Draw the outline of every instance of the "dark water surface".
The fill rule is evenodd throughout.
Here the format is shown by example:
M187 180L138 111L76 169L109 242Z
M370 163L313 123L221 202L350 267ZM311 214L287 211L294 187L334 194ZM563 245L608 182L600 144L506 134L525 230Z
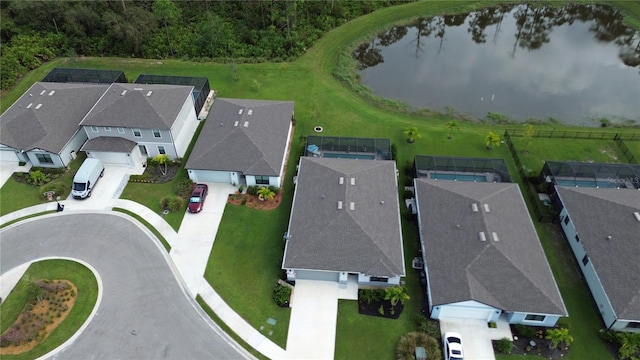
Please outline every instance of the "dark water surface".
M555 118L565 124L580 125L600 125L600 119L606 116L611 122L640 124L640 34L622 25L622 18L618 11L608 6L584 6L574 5L561 8L504 5L496 8L487 8L473 13L421 19L408 26L395 26L380 34L369 42L361 44L354 52L362 82L378 96L396 99L413 107L444 110L448 107L476 118L484 118L490 112L500 113L516 120Z

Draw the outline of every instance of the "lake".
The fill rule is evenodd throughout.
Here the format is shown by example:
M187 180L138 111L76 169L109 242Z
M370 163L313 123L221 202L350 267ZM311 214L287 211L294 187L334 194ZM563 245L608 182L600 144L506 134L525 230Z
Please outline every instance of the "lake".
M479 119L487 117L488 113L500 114L517 121L532 119L548 120L552 118L565 124L599 126L603 117L613 123L640 124L640 34L622 24L622 17L616 9L604 5L553 7L522 5L504 5L471 13L420 19L406 26L394 26L355 49L353 53L361 80L376 95L401 101L415 108L427 108L443 111L453 111Z

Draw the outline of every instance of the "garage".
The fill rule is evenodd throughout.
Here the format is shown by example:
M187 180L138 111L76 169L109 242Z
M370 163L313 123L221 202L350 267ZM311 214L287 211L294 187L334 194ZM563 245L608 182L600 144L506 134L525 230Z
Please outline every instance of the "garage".
M101 160L103 164L122 165L133 165L129 163L130 157L128 153L104 152L92 152L87 154L89 155L87 156Z
M205 182L224 183L231 184L231 172L219 171L195 170L188 170L188 173L191 180L195 182Z
M20 161L16 152L12 149L0 149L0 162L14 162L16 163Z
M433 307L432 314L432 318L460 318L481 320L488 321L496 319L501 312L501 310L473 301L466 301L463 302L438 306Z
M300 270L295 270L295 279L298 280L300 279L309 280L330 281L337 282L339 281L339 273L337 272L322 271Z

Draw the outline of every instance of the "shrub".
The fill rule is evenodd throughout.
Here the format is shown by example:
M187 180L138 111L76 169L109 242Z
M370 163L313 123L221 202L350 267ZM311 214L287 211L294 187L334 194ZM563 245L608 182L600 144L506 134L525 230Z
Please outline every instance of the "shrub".
M403 198L406 199L408 199L413 198L414 194L411 190L404 190L403 194Z
M411 360L415 359L415 347L424 347L426 354L426 359L431 360L438 360L442 359L442 354L439 343L437 340L424 333L418 332L412 332L404 335L400 338L396 352L396 358L399 360Z
M378 307L378 312L379 314L384 316L385 314L384 306L382 305L380 305L379 309Z
M428 318L423 314L419 313L416 318L417 328L418 326L418 331L425 333L431 337L438 340L440 339L441 335L440 327L438 322L434 320Z
M276 195L279 193L280 189L274 186L269 186L268 189Z
M176 194L181 197L184 198L188 198L191 194L195 185L189 178L184 178L178 183L177 187Z
M508 338L504 337L496 342L496 349L502 354L510 354L513 347L513 344L511 340Z
M617 332L613 330L601 329L599 331L599 335L602 340L608 343L612 344L616 344L618 341L616 334Z
M385 291L382 289L363 289L359 291L359 297L360 299L368 304L370 304L374 302L384 300L385 295Z
M496 322L495 321L491 321L488 323L488 327L491 328L496 328L497 326Z
M184 200L182 197L176 196L172 196L174 197L163 197L161 200L161 205L163 209L167 209L172 212L176 212L180 210L184 205Z
M253 186L248 186L247 191L248 194L251 195L255 196L259 194L258 193L260 187L256 185L251 185Z
M525 325L521 324L517 324L514 326L518 335L522 337L530 338L535 336L536 332L535 328Z
M42 193L46 192L51 191L55 192L55 195L58 196L64 197L69 194L70 187L67 184L59 182L53 182L55 183L50 183L42 187L41 190Z
M242 193L244 189L244 186L242 185L240 185L238 189L239 193Z
M247 200L247 199L248 198L244 197L241 202L241 205L245 205Z
M49 176L45 175L41 170L37 170L33 171L30 171L28 176L26 180L30 184L38 186L41 186L47 183L51 180Z
M277 284L274 288L273 295L273 299L276 304L281 307L284 307L288 306L291 294L291 288L285 285L279 284Z

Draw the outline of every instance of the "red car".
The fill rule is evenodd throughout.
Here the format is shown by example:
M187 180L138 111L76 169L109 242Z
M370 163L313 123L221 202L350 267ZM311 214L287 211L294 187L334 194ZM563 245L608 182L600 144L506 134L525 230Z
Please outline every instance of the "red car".
M190 213L197 213L201 211L203 207L208 191L208 186L205 184L196 184L192 192L187 209Z

